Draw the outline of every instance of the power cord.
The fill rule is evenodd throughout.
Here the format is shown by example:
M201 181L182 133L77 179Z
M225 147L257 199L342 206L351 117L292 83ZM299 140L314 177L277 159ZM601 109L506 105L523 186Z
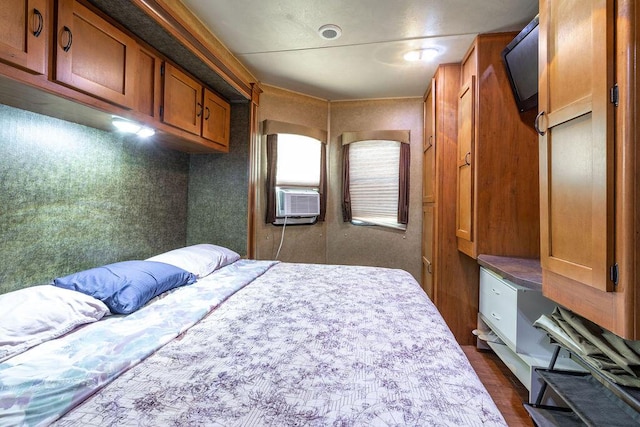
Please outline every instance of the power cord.
M285 233L285 230L287 222L287 216L285 216L284 219L280 243L275 257L275 260L277 260L282 247Z

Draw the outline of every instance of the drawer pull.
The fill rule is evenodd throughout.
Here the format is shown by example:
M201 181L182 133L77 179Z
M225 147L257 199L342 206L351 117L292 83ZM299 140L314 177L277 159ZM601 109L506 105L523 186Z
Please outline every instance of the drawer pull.
M499 321L501 320L501 316L500 316L494 312L492 312L491 315L493 318Z

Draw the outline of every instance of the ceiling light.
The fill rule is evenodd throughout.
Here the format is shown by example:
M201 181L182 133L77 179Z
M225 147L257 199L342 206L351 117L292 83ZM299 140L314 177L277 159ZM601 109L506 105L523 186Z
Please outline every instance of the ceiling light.
M332 24L328 24L320 27L318 30L319 35L324 39L329 40L333 40L339 38L341 35L342 31L340 27L336 25Z
M439 54L439 50L435 48L426 48L422 49L414 50L408 52L404 55L404 59L411 62L416 61L428 61L432 60Z

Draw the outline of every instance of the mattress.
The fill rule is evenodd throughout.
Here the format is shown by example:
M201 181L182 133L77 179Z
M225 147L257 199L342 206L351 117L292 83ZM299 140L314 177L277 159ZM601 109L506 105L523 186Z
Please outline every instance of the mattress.
M505 426L505 422L436 308L409 273L401 270L373 267L302 264L239 260L188 286L180 288L127 316L109 316L56 340L52 340L0 364L0 425L35 425L80 426L94 425L311 426L380 426L397 425L432 426Z

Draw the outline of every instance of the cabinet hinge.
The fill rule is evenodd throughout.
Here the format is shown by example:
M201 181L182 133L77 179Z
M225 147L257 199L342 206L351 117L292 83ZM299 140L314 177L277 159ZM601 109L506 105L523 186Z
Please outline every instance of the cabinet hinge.
M619 88L617 84L615 84L610 90L610 102L616 107L618 107L619 103Z
M160 73L161 71L161 76L164 76L165 70L165 66L163 63L161 66Z
M163 118L164 108L163 106L160 106L160 117Z
M610 279L614 284L616 286L618 285L619 277L619 268L617 263L613 265L612 265L610 269Z

